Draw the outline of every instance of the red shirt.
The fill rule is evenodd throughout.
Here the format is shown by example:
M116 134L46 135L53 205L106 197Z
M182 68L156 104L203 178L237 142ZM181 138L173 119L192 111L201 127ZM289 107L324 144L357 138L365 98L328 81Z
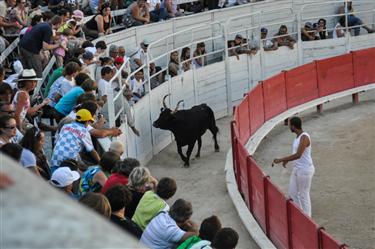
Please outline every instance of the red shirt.
M128 177L118 173L113 173L107 180L101 191L101 193L105 193L108 189L116 185L127 185L128 181Z

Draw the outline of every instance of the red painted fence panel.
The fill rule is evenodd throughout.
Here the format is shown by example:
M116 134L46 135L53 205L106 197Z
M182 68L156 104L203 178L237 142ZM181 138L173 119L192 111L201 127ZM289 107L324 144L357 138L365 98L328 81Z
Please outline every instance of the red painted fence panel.
M263 92L264 106L265 120L268 120L286 110L287 108L286 98L285 75L285 71L279 74L268 79L263 82Z
M352 60L352 54L347 54L345 55L337 56L335 57L317 61L318 84L319 90L319 96L321 97L325 96L345 90L349 89L354 87L353 67Z
M289 109L290 108L310 101L319 97L317 77L316 62L313 62L290 70L285 72L286 86L287 105Z
M354 81L356 86L367 85L365 84L375 83L375 48L368 48L370 49L366 49L358 51L352 52L353 56Z
M330 236L327 232L322 229L319 231L320 237L320 242L321 248L319 249L339 249L341 248L341 244Z
M250 175L251 177L249 181L250 182L252 191L251 192L252 212L255 218L258 222L263 230L264 231L266 231L266 222L265 205L264 186L263 179L265 176L261 169L259 167L256 163L252 157L250 160L251 163L250 168Z
M242 102L238 105L237 110L238 108L237 116L238 114L238 123L237 123L239 127L239 139L241 143L241 144L245 144L248 140L250 136L250 129L249 110L248 95L246 95Z
M319 249L318 238L318 228L317 224L313 222L310 218L303 213L302 210L297 207L296 204L291 201L288 203L289 213L290 217L288 217L290 224L289 231L291 234L290 238L291 240L292 248L297 249Z
M271 182L269 178L265 178L266 183L267 191L269 225L269 236L274 245L279 249L288 248L288 231L287 208L287 201L283 193Z
M264 124L265 120L264 117L264 113L263 92L263 85L264 84L260 83L249 93L249 105L251 129L251 135L255 133L258 129L260 127Z
M248 153L245 147L241 143L237 143L238 159L238 168L240 172L240 176L239 183L240 181L239 187L240 191L243 195L243 197L247 206L250 207L250 202L248 178L248 166L247 161Z
M238 152L237 148L238 138L239 136L238 129L236 121L232 121L231 124L231 130L232 148L232 152L233 162L234 172L237 184L239 187L239 180L240 174L237 166L238 164ZM236 115L236 110L235 113ZM235 109L237 109L236 107Z

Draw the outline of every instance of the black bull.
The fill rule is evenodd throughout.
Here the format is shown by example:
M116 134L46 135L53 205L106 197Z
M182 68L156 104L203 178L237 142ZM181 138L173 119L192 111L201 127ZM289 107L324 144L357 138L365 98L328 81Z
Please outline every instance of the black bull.
M186 167L189 167L189 159L196 141L198 141L198 151L195 157L200 157L200 152L202 143L201 136L209 129L213 135L215 151L219 151L219 147L217 140L218 127L216 125L214 114L211 108L205 104L194 106L188 110L178 110L178 106L183 101L179 101L174 111L168 108L165 103L166 95L163 99L163 107L159 117L153 124L154 128L159 128L165 130L169 130L174 134L177 145L178 152ZM186 156L182 154L182 147L188 145Z

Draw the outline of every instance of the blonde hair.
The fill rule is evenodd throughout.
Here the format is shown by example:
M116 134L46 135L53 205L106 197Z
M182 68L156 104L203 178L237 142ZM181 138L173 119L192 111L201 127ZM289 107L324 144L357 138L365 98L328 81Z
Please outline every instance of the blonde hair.
M141 190L146 184L150 182L151 176L149 169L145 167L139 166L141 167L135 167L132 171L129 176L128 182L128 186L134 190Z
M79 202L90 208L94 210L98 213L108 218L110 217L112 212L110 204L107 198L107 197L102 194L98 193L89 192L84 195L84 196L80 198Z

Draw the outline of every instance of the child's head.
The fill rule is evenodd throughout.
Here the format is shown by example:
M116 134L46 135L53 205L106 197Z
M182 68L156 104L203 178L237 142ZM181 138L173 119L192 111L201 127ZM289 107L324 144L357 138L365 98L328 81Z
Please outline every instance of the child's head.
M64 36L72 36L73 34L73 30L68 28L64 30L63 33Z

